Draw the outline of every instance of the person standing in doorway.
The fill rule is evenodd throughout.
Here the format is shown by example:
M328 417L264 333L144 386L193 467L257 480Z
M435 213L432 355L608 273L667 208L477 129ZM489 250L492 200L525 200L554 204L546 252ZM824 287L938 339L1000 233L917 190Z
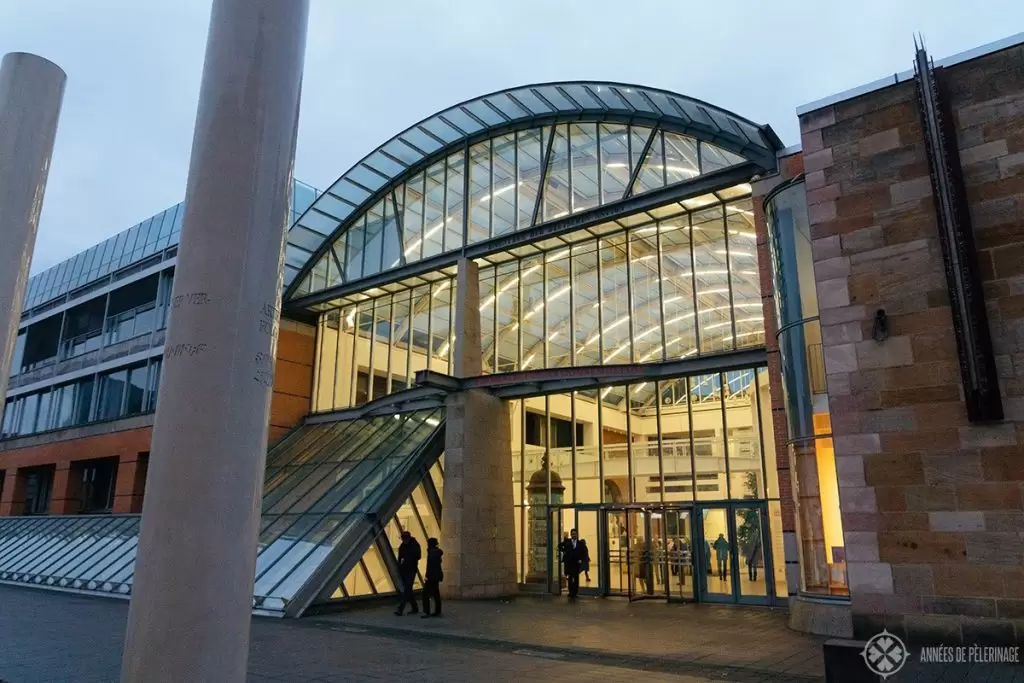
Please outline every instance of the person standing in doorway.
M439 585L443 579L442 560L443 552L439 547L438 540L432 537L427 540L426 565L425 581L423 593L423 609L424 613L422 618L435 617L441 617L441 599ZM432 614L430 604L433 597L435 606Z
M411 607L410 614L415 614L419 611L413 591L414 584L418 569L418 563L421 557L421 549L419 543L414 539L409 531L403 531L401 535L401 541L398 551L399 574L402 583L401 590L401 600L395 615L402 616L407 602Z
M589 552L585 541L578 538L578 533L576 529L571 529L569 540L563 541L562 553L563 569L567 579L568 595L570 600L575 600L578 594L579 586L579 576L583 567L589 564Z
M726 576L726 572L729 556L730 547L729 542L725 539L724 534L720 533L713 546L716 554L718 573L718 578L723 581Z
M752 582L757 582L758 567L763 558L763 550L762 541L759 533L756 533L750 542L747 555L748 579Z

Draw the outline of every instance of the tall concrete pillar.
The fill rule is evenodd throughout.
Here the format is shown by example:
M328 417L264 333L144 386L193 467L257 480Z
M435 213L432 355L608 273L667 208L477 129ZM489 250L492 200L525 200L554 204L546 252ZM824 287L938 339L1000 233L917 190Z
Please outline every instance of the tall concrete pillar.
M122 669L122 682L197 681L240 682L246 679L255 560L283 270L283 242L288 222L308 10L308 0L214 0L186 193L186 203L158 401Z
M0 373L0 413L4 404L14 348L50 163L66 81L65 73L54 64L38 56L24 53L11 53L4 56L0 66Z
M511 432L509 410L504 401L483 391L454 392L447 399L446 440L441 544L445 551L445 580L441 587L448 598L489 598L512 594L517 590L511 452ZM458 265L455 319L456 338L453 350L455 375L461 377L480 375L482 367L478 268L473 261L463 260Z
M455 377L472 377L482 374L482 347L479 302L479 281L478 266L474 260L463 258L458 263L456 278L456 297L453 303L455 320L454 326L455 336L453 347L453 367Z

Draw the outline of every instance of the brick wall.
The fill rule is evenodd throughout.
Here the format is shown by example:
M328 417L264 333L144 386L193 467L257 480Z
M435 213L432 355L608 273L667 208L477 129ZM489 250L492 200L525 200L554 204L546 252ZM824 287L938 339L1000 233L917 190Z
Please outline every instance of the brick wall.
M1024 312L1024 49L1017 47L948 68L956 127L998 364L1006 418L1000 425L970 425L961 396L960 372L914 82L903 82L801 116L807 192L856 636L869 637L884 627L915 640L1024 641ZM873 315L881 307L890 317L890 337L881 344L871 338Z

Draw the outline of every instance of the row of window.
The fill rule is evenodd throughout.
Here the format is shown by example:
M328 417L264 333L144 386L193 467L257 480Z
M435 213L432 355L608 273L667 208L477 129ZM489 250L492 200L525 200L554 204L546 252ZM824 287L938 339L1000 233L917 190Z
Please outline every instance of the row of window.
M99 350L104 347L140 337L165 327L174 271L168 270L125 285L103 296L86 301L60 314L56 314L31 325L20 331L16 341L11 368L14 375Z
M46 390L9 399L4 408L0 438L8 438L75 426L91 422L109 420L155 410L161 364L158 358L143 364L90 376Z

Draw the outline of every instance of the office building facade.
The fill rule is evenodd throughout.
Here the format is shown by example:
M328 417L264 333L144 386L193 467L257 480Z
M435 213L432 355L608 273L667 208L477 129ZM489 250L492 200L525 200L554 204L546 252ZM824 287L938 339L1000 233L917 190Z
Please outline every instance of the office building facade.
M287 616L396 591L396 536L440 537L446 548L446 590L456 598L564 590L556 544L572 528L590 543L592 562L581 592L637 600L789 606L793 627L824 633L870 635L883 625L919 637L940 631L1017 638L1010 581L1021 562L1003 564L992 545L1019 537L1021 508L1013 391L1013 229L1001 225L977 238L992 252L980 275L1001 316L988 337L978 332L977 301L946 285L941 225L954 235L965 226L928 207L960 182L970 215L987 200L1009 207L1019 177L1020 47L1012 41L816 104L801 114L802 148L785 149L771 129L685 95L618 83L572 82L521 87L465 101L414 125L371 152L322 193L298 186L288 249L253 610ZM173 266L172 218L161 214L83 260L38 274L30 286L0 444L1 514L0 581L128 597ZM979 352L994 348L991 365L972 365L976 391L958 394L957 334ZM954 127L929 136L927 87L955 108ZM984 169L949 175L940 162L951 141ZM983 596L955 590L969 576ZM999 509L970 504L998 493ZM929 539L914 549L910 533Z

